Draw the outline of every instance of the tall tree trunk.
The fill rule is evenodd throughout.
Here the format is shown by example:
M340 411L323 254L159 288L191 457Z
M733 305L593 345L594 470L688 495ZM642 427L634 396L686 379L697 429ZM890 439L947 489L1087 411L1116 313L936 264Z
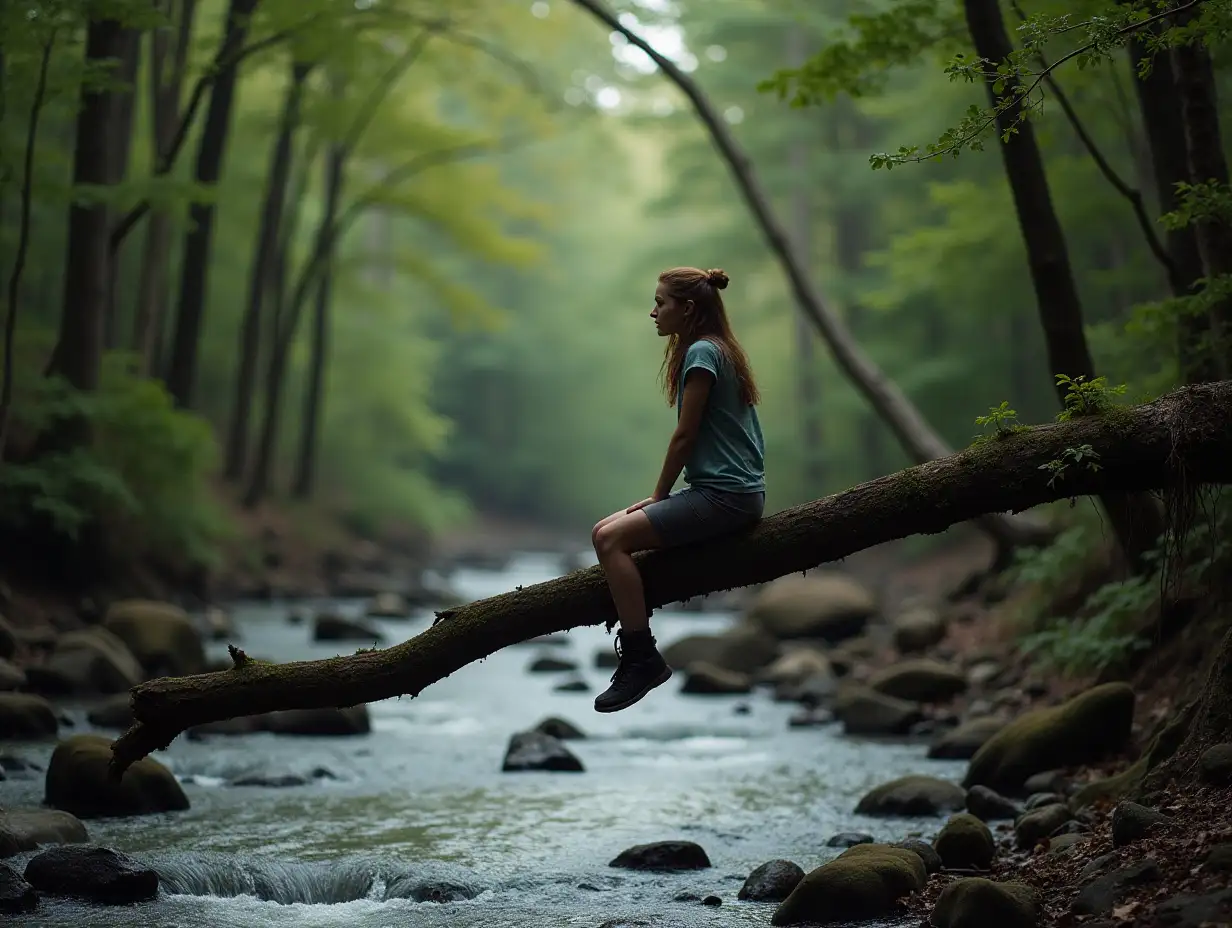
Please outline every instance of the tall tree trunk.
M996 65L1008 59L1013 51L998 0L964 0L963 6L976 53L991 64L986 91L994 107L1004 107L997 119L997 131L1003 136L1012 126L1013 132L999 145L1024 241L1047 348L1050 373L1095 379L1095 372L1084 331L1082 307L1072 271L1064 234L1052 201L1041 153L1030 120L1017 118L1022 114L1019 83L1006 79L999 94L995 89ZM1143 555L1152 548L1164 529L1162 513L1149 497L1104 494L1100 499L1127 560L1135 567L1143 566ZM1064 385L1056 385L1063 407L1067 390Z
M238 481L242 476L246 461L250 419L258 363L263 301L269 285L271 264L278 248L281 223L291 171L294 135L299 123L304 87L313 66L296 62L292 66L276 137L271 153L264 198L250 273L248 301L240 332L236 385L226 451L224 474L227 480Z
M191 408L196 378L199 344L207 296L208 275L215 207L212 202L195 202L190 211L191 226L185 238L177 314L166 381L178 407ZM250 18L259 0L230 0L222 44L224 65L215 79L211 90L209 107L198 150L195 179L202 186L213 187L219 179L229 131L238 72L235 59L247 36Z
M1154 185L1161 213L1171 212L1180 205L1176 184L1192 182L1188 161L1184 120L1177 104L1179 94L1171 55L1166 51L1154 55L1135 37L1128 44L1131 60L1135 65L1144 58L1152 57L1152 68L1147 77L1135 77L1135 87L1150 154ZM1209 318L1204 315L1184 315L1178 321L1178 364L1185 383L1195 383L1219 379L1219 365L1207 342L1210 332ZM1191 225L1166 231L1165 246L1172 264L1168 287L1176 298L1191 295L1197 282L1205 274L1196 231Z
M153 124L152 139L152 162L157 165L166 158L174 140L180 119L181 101L187 66L196 0L178 0L178 7L172 19L175 25L175 44L172 48L170 30L158 29L150 32L149 98ZM163 327L167 310L173 218L167 211L155 209L151 211L147 226L139 277L131 346L138 357L139 373L148 375L160 369ZM175 0L161 0L161 8L169 10L176 5Z
M333 251L326 257L317 291L308 378L301 424L301 439L293 493L296 498L309 499L314 487L319 432L322 413L329 352L330 311L333 275ZM346 154L342 147L334 145L327 158L325 183L326 191L325 211L322 221L332 227L337 216L343 184Z
M77 390L90 391L98 387L109 282L109 210L103 203L74 201L69 210L67 254L64 277L63 303L58 342L48 371L63 376ZM114 179L113 159L115 154L113 90L83 84L76 126L73 177L74 188L105 187ZM87 29L85 54L87 65L98 66L111 61L113 67L123 59L130 32L117 20L90 20Z
M111 155L112 183L120 184L126 179L132 144L136 97L136 85L140 60L140 30L126 29L122 57L116 69L116 79L123 85L110 96L113 109L111 133L113 145ZM117 295L121 266L118 253L111 253L108 260L109 270L108 295L104 323L104 348L111 349L117 347L119 305ZM112 213L108 223L115 221Z
M649 57L666 77L686 96L730 170L745 201L783 269L799 306L810 317L844 375L871 405L910 456L920 463L948 455L951 449L899 387L867 356L840 317L827 305L805 271L773 209L752 164L717 111L693 79L620 20L602 0L572 0ZM1006 555L1016 544L1041 544L1053 534L1034 520L997 515L982 516L978 525L997 541L999 554Z
M794 337L803 480L807 493L820 493L824 487L825 473L820 407L820 380L815 348L816 335L805 313L797 307L794 317ZM789 168L792 181L789 233L794 248L799 255L806 257L810 254L812 235L811 185L809 174L809 154L812 147L801 138L790 143L788 153ZM804 30L793 25L786 37L786 56L790 66L801 66L807 58Z
M1216 85L1210 55L1205 45L1196 41L1176 48L1171 52L1181 104L1190 173L1195 184L1214 183L1226 189L1229 182L1229 172L1221 137ZM1232 226L1225 217L1216 216L1196 223L1196 234L1207 278L1232 274ZM1211 309L1210 322L1216 362L1225 377L1232 369L1232 300L1224 299Z

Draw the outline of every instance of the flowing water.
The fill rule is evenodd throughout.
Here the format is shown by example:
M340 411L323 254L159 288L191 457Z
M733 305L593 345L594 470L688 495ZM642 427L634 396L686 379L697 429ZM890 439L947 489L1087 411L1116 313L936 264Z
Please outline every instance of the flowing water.
M679 676L624 713L598 715L590 708L594 692L606 685L610 671L593 669L594 652L612 647L601 626L571 631L567 645L543 650L578 660L592 693L552 693L560 675L524 672L537 647L509 648L430 687L420 697L372 704L372 734L347 738L303 738L257 734L192 742L182 737L157 757L183 781L193 807L185 813L87 822L92 841L129 853L159 870L163 890L153 903L115 909L48 901L22 924L34 926L155 926L159 928L391 928L395 926L549 926L619 924L690 926L768 925L774 906L736 902L742 880L752 868L771 858L789 858L809 870L839 853L824 844L837 831L866 831L882 841L935 832L939 819L868 819L851 813L860 796L878 783L913 771L957 779L962 765L925 760L923 747L844 738L835 727L789 730L790 705L773 703L763 692L748 698L679 695ZM590 736L567 744L584 763L585 773L501 773L508 736L552 714L571 720ZM240 604L233 611L247 653L283 661L346 654L350 646L312 643L310 625L289 625L284 607ZM678 874L649 874L612 869L608 862L631 844L682 838L702 844L714 868ZM459 571L450 581L466 597L479 598L556 575L555 558L525 555L500 572ZM654 626L661 642L725 627L733 615L657 612ZM290 788L230 787L227 782L245 774L309 776L320 767L335 775ZM416 902L408 888L427 882L461 887L474 896L461 902ZM38 804L42 779L0 783L0 806ZM379 622L390 642L412 636L431 622L427 614L409 622ZM721 896L721 908L675 898L684 893ZM17 751L45 764L51 748L29 746Z

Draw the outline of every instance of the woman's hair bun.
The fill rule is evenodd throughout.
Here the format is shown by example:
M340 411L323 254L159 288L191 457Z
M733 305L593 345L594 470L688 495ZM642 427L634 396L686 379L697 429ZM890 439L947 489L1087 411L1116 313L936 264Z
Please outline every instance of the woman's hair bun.
M727 288L729 281L729 276L721 269L716 268L705 271L707 281L716 289L721 290Z

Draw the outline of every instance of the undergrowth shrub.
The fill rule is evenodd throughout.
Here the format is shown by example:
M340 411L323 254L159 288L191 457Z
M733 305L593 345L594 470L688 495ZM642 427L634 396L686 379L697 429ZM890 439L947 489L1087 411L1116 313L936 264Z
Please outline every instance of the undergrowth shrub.
M25 370L13 403L14 431L29 448L37 438L77 418L88 424L91 440L87 445L20 456L0 467L0 521L19 532L39 522L67 539L77 540L88 525L101 528L108 556L126 561L142 558L172 567L212 566L217 561L220 542L231 533L227 518L210 493L209 480L217 462L217 450L210 424L194 414L177 410L162 383L132 376L126 368L126 357L107 357L98 391L81 394L60 378L46 378Z

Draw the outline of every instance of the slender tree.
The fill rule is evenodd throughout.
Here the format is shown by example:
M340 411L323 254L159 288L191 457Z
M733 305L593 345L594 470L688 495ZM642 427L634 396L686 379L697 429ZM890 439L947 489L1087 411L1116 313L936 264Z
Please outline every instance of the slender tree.
M165 379L170 393L179 407L191 407L195 387L200 335L203 323L208 291L208 271L216 209L212 201L195 201L190 208L190 228L185 238L175 327ZM213 80L209 106L198 149L195 173L195 182L204 187L213 187L220 178L230 128L239 68L237 59L247 37L250 18L258 4L258 0L229 0L220 58L224 63Z
M294 136L300 122L300 113L305 86L312 69L312 64L297 61L292 63L277 131L271 153L253 257L249 272L248 299L240 331L238 364L236 370L236 383L226 449L224 476L234 482L242 477L246 460L251 408L258 363L263 303L269 287L271 268L277 252L288 187L290 183Z

